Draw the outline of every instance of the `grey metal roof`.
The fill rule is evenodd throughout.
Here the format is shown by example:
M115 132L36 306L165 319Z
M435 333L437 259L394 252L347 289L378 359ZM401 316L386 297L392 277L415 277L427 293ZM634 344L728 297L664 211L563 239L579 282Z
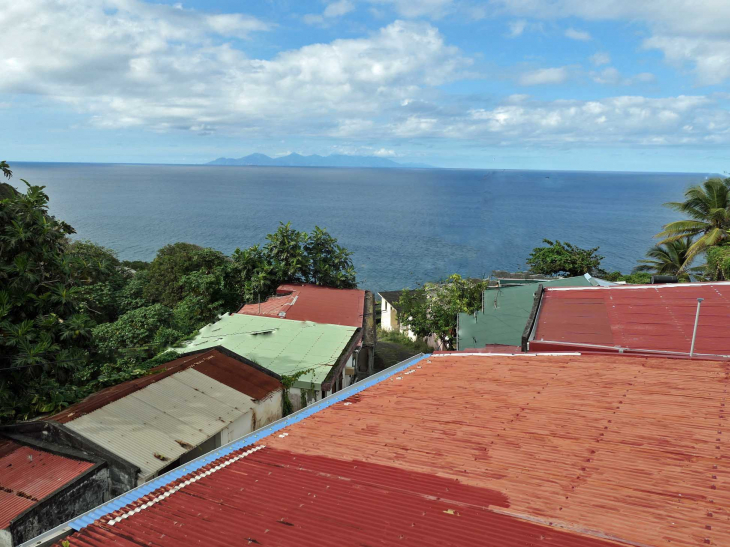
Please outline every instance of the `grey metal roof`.
M188 369L149 385L127 396L67 423L67 427L139 467L142 479L146 480L182 455L205 441L251 410L256 405L252 398L193 369Z

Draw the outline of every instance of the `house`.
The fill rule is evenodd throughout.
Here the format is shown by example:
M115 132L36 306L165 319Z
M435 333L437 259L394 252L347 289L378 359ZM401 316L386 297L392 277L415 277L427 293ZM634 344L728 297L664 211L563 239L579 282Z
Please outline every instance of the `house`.
M0 547L15 547L110 499L108 469L104 461L90 458L80 452L45 447L40 443L26 441L22 442L6 436L0 436Z
M288 283L278 286L275 295L260 303L247 304L239 310L240 314L354 327L362 329L363 335L357 349L358 360L356 364L357 375L361 378L366 377L373 372L374 352L376 337L374 298L371 292L358 289L339 289L309 284Z
M545 545L581 547L730 545L730 491L727 486L727 451L723 418L728 372L726 362L612 355L474 355L449 353L404 362L267 428L267 437L256 433L221 450L217 457L197 460L188 474L166 476L153 491L137 488L121 503L104 505L66 526L75 532L65 539L71 547L131 545L228 547L232 545L363 545L438 547L445 545L482 545L514 547Z
M46 419L107 450L138 468L136 484L141 484L167 471L281 418L283 388L277 376L247 360L231 354L219 347L185 356L154 369L152 374L104 389Z
M388 331L395 331L405 333L411 340L416 341L416 335L408 328L401 325L398 316L399 309L402 309L399 301L405 291L400 291L383 291L378 293L381 299L381 314L380 325L383 330ZM415 290L406 290L406 292L412 296L420 294Z
M510 346L518 351L522 343L522 336L533 308L534 296L540 285L547 287L576 286L589 287L608 283L587 275L567 278L555 279L538 284L534 283L521 284L513 283L488 288L484 293L482 311L474 314L461 313L458 317L457 332L457 350L485 348L487 346Z
M644 353L689 356L698 308L698 299L702 298L693 355L703 358L730 358L730 282L661 284L581 288L548 288L537 294L535 306L536 314L529 327L524 346L531 351L582 351L620 353Z
M175 350L183 354L216 346L220 346L255 363L278 376L297 377L288 393L294 410L302 408L305 398L307 403L319 400L353 383L359 348L362 340L362 329L351 326L338 325L243 314L226 314L218 321L203 328L196 337L185 346Z

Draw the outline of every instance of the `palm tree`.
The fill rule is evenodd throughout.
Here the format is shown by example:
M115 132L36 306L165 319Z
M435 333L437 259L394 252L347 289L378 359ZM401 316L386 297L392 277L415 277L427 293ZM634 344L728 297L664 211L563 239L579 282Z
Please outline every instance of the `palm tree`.
M694 243L693 236L685 236L680 239L657 245L653 247L646 253L647 259L640 260L638 265L633 272L647 272L662 275L673 275L688 279L690 275L686 272L700 272L704 267L689 268L695 257L688 257L689 252Z
M665 203L664 206L689 216L691 220L682 220L669 223L663 227L663 231L654 236L664 238L659 244L668 244L689 236L698 236L687 250L681 271L685 270L696 256L710 247L720 244L729 239L730 219L730 178L711 178L701 184L690 187L685 193L685 201Z

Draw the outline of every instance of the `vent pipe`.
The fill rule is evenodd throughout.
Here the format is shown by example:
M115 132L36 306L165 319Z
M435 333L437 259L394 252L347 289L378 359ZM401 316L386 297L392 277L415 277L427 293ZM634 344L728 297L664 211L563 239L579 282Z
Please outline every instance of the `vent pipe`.
M704 298L698 298L697 301L698 302L695 321L694 326L691 345L690 353L690 357L692 357L694 352L695 343L697 331L700 312L701 303L703 302Z

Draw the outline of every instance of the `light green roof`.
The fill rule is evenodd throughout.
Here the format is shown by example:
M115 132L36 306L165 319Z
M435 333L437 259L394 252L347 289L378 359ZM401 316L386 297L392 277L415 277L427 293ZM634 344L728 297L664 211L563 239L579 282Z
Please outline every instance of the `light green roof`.
M357 329L353 327L239 314L226 315L217 322L204 327L196 337L185 347L176 349L180 354L216 346L221 346L266 368L280 375L291 375L301 370L314 369L314 372L305 374L295 383L294 387L319 389L349 343Z
M459 314L458 345L459 350L483 347L487 345L498 344L520 346L522 341L522 336L534 303L534 296L538 288L538 284L488 288L484 293L484 312L478 312L474 314ZM575 286L592 286L590 278L582 276L549 281L541 284L546 287Z

